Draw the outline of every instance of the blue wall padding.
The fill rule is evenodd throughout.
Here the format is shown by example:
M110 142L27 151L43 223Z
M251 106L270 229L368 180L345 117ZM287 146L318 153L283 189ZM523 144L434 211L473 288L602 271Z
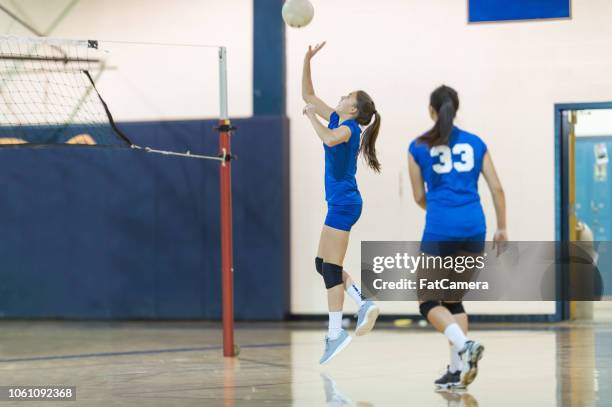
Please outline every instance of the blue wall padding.
M219 319L221 314L219 187L219 162L164 156L118 148L57 146L45 148L13 147L0 148L0 182L4 190L0 201L0 316L24 318L137 319ZM237 319L282 319L289 311L289 148L287 119L279 117L262 117L235 121L239 129L232 138L233 151L240 157L233 164L235 314ZM216 155L218 150L218 136L211 121L125 123L120 125L135 143L162 149Z
M493 21L516 20L542 19L557 18L566 18L571 16L571 9L570 0L473 0L469 0L469 22L488 22Z
M253 37L253 114L257 116L262 115L286 115L286 64L285 41L285 24L282 18L281 12L284 0L253 0L253 20L254 24Z

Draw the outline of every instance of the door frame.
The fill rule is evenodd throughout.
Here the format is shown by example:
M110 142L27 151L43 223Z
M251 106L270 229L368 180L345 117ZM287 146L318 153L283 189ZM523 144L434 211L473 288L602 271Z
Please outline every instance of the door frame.
M570 111L608 109L612 109L612 102L596 102L592 103L562 103L554 105L555 134L554 132L555 149L555 240L561 242L565 242L569 240L568 213L569 209L568 189L567 180L563 180L563 173L569 164L568 147L568 139L563 133L561 128L563 111ZM556 311L554 317L555 321L570 320L570 301L562 299L556 302ZM561 273L557 273L557 282L565 292L565 281L562 277Z

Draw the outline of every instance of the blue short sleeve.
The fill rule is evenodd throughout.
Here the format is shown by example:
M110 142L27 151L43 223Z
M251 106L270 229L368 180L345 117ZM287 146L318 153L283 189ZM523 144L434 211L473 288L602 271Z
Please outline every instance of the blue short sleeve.
M349 128L351 132L351 137L357 137L361 134L361 130L358 124L353 120L350 120L343 123L342 126L345 126Z
M418 147L415 139L410 144L408 150L410 155L411 154L412 155L416 163L419 164L419 160Z
M479 138L482 146L482 152L483 158L484 156L488 150L488 148L486 144L483 140Z
M361 129L355 120L347 120L340 124L339 121L339 116L337 112L333 112L330 116L330 120L328 126L329 129L335 129L341 126L345 126L349 128L351 132L351 138L359 138L361 133Z
M333 129L338 127L339 121L339 116L336 111L331 113L328 126L329 129Z

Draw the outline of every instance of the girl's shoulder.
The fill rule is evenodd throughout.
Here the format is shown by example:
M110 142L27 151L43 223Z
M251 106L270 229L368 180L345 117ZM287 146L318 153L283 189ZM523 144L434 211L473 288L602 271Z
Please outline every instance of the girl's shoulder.
M482 138L476 134L456 127L458 134L460 142L467 142L473 146L477 146L482 148L486 150L486 144Z

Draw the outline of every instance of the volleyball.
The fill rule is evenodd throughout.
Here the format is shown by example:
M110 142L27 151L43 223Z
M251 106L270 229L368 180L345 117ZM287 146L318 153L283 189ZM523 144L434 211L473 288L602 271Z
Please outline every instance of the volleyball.
M287 0L284 4L282 10L282 17L286 24L294 28L300 28L309 24L312 20L314 16L314 8L309 0Z

